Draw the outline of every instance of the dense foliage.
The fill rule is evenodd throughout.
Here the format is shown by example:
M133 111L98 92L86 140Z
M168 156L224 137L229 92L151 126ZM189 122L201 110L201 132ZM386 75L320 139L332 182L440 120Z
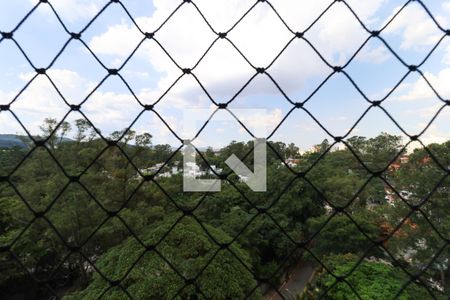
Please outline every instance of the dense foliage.
M156 248L161 256L152 251L141 256L145 248L132 238L111 249L98 261L97 266L109 280L118 280L124 278L121 285L136 299L174 299L178 292L178 299L190 299L197 294L208 299L239 299L247 296L251 299L260 299L259 289L252 296L251 291L257 284L250 272L246 268L250 268L250 260L248 255L236 245L232 245L228 250L221 250L217 253L217 246L198 223L191 218L184 218ZM126 295L118 288L108 290L109 284L97 273L87 289L67 298L72 299L97 299L104 292L107 299L127 299ZM161 224L155 224L154 229L148 230L143 234L143 241L148 245L154 245L170 230L176 218L169 218ZM206 226L206 230L219 242L225 242L230 238L222 232L210 226ZM196 284L186 285L185 280L178 274L181 274L188 279L196 279ZM136 264L128 274L128 271L134 263ZM162 257L168 260L167 263Z
M351 300L361 299L366 300L376 300L393 299L409 279L407 274L387 263L382 261L363 261L344 281L336 282L336 278L326 272L319 273L314 284L315 289L309 288L300 299L304 300L311 299L318 299L324 290L329 290L324 299L342 300L346 299ZM358 261L358 257L352 255L330 256L327 261L332 272L337 276L342 276L346 275L354 268ZM424 288L413 283L406 287L404 291L398 298L402 300L427 299L432 298Z
M72 125L65 123L47 140L46 147L33 148L28 138L26 147L4 148L0 151L0 176L9 177L9 182L0 182L0 248L12 250L0 252L0 297L17 294L26 285L32 292L31 298L46 299L53 293L77 299L91 299L104 292L112 299L124 297L119 287L107 288L108 284L95 268L111 280L123 279L122 286L137 299L171 298L176 290L180 290L180 298L187 299L201 290L209 299L241 298L260 283L255 278L267 280L277 286L290 265L301 259L314 263L318 274L309 291L322 292L331 284L333 278L325 274L321 262L340 272L348 270L357 257L373 257L372 261L363 260L357 275L349 277L357 291L371 299L384 286L383 293L394 293L409 277L399 267L419 276L437 296L449 291L449 248L445 241L450 231L449 204L450 179L446 170L450 165L450 143L429 145L430 152L420 148L413 151L405 161L399 162L405 153L401 138L387 134L372 138L352 137L345 142L352 148L337 149L326 140L311 151L301 154L295 145L271 141L268 147L268 192L254 193L233 173L223 183L221 193L183 193L181 174L170 170L181 168L182 154L168 145L153 145L151 134L129 131L115 132L108 138L119 141L117 146L108 145L86 121L78 120ZM219 151L210 148L201 152L204 159L197 157L198 164L206 171L212 166L230 171L223 162L233 153L251 166L253 143L233 142ZM156 249L187 278L194 278L219 247L215 242L232 243L229 250L221 249L197 280L197 286L190 284L183 288L185 282L155 251L146 253L128 274L128 269L145 250L130 232L146 244L158 244ZM341 284L329 293L330 299L352 299L346 286ZM43 138L55 130L56 121L49 119L41 126ZM192 211L193 216L186 216L159 244L159 240L183 214L181 210ZM47 283L35 287L30 275ZM402 297L408 298L416 288L414 284ZM296 172L307 172L304 177L297 177L289 168ZM251 297L262 298L257 287ZM287 167L280 159L295 161ZM152 175L155 180L145 181L144 175ZM296 246L301 241L309 251ZM432 299L426 292L420 299ZM392 256L401 264L394 267ZM380 172L381 178L373 176L371 172ZM210 171L205 177L215 177ZM390 275L393 281L385 282Z

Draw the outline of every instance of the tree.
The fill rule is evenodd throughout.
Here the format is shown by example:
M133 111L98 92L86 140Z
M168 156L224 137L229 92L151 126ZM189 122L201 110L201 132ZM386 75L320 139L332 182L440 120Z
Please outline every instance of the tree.
M384 132L373 138L368 139L364 137L356 136L348 139L348 143L370 170L374 171L378 171L386 168L389 164L396 156L401 154L402 145L402 137L400 136L392 135Z
M312 250L315 255L321 258L331 254L348 254L346 253L362 254L373 245L354 223L344 214L338 214L333 216L326 226L322 228L329 216L322 216L318 218L313 218L309 220L310 237L320 230L320 234L312 241ZM377 217L373 214L360 212L351 216L362 229L365 234L375 241L383 234L379 224L374 223ZM375 247L370 254L376 254L377 249Z
M196 284L189 284L185 287L185 281L174 271L170 265L154 252L149 252L139 259L143 251L143 247L132 238L113 248L101 257L96 265L107 277L113 280L119 280L123 277L134 262L139 261L122 281L122 286L136 299L172 299L179 292L177 299L192 299L205 296L209 299L242 299L257 285L250 272L227 250L222 250L210 261L218 246L205 233L200 225L191 218L184 218L164 239L157 247L159 253L164 257L182 274L189 279L195 279ZM110 286L96 273L91 283L86 289L71 296L66 299L95 299ZM174 218L167 218L164 222L147 231L144 238L146 244L156 244L172 226L175 220ZM210 226L204 225L214 238L223 243L229 241L230 237L221 231ZM247 267L250 267L250 259L246 253L235 244L229 247ZM126 297L120 289L116 288L109 291L105 296L109 299L121 299ZM255 299L262 298L257 289L250 298ZM195 277L202 271L198 278Z
M75 140L79 143L83 142L84 141L88 141L88 142L92 141L97 133L96 132L90 123L85 119L79 119L75 120L75 126L77 130L75 134Z
M410 155L407 163L402 164L401 168L394 174L392 182L396 190L403 193L403 200L395 196L395 209L389 210L389 221L394 227L411 209L408 205L420 205L420 212L415 212L400 229L400 234L395 235L389 245L396 255L402 260L408 260L407 264L413 272L420 270L429 263L431 258L437 254L446 243L445 239L449 238L450 218L447 213L450 209L450 180L446 174L446 169L450 169L450 141L442 144L432 144L427 146L429 150L417 149ZM446 247L426 271L429 277L439 282L447 293L450 289L450 248ZM438 163L430 156L429 151L437 158ZM404 256L405 251L409 253L408 257Z
M359 299L368 300L376 300L393 299L409 279L408 275L398 268L384 261L370 261L364 259L358 267L352 271L359 259L357 256L349 254L328 257L326 263L333 273L338 276L346 276L347 281L352 287L343 281L339 282L332 288L336 281L334 277L322 268L315 276L312 282L300 297L301 300L310 300L317 299L327 290L327 294L320 299L347 300ZM411 284L406 287L398 299L404 300L427 299L433 299L426 289L413 281ZM439 299L445 300L443 295L435 291L435 296ZM356 295L352 288L356 291L358 295Z
M280 157L268 148L267 193L254 193L234 174L229 177L233 184L223 180L221 193L182 193L182 176L158 177L145 182L138 172L166 161L175 153L171 145L153 145L151 133L136 134L133 130L115 132L112 136L119 146L108 146L101 138L95 138L96 132L85 119L75 121L74 140L67 138L71 126L61 126L54 135L52 156L42 147L2 149L0 156L2 181L0 185L0 248L9 245L20 234L12 249L29 272L44 279L52 275L66 274L74 280L61 287L49 282L54 289L74 292L73 298L96 297L107 285L77 253L68 254L67 244L81 251L112 279L118 279L144 249L131 237L128 228L147 244L155 244L182 213L180 209L194 209L193 214L219 242L234 240L231 249L259 279L274 275L271 282L275 285L292 263L306 254L293 243L308 240L331 215L324 202L323 195L337 206L345 205L361 187L366 186L345 210L373 240L382 240L411 209L399 199L394 200L395 207L383 203L385 183L381 179L373 178L348 149L331 150L317 162L320 153L308 153L301 156L298 168L304 171L314 164L304 177L295 175L280 163L280 158L295 157L296 146L279 142L268 142ZM402 163L399 170L385 173L388 181L399 191L409 192L407 201L418 205L429 195L428 199L387 242L382 243L412 274L421 271L446 242L450 219L448 215L450 183L446 169L450 164L450 142L439 145L428 145L429 149L440 162L439 167L427 151L417 150L409 156L409 163ZM194 220L186 217L156 248L188 278L194 278L219 247ZM242 298L257 284L248 271L227 249L220 251L197 281L201 290L211 298ZM184 281L154 252L148 252L123 282L135 298L146 298L150 290L155 298L162 298L183 287ZM362 255L371 244L347 216L339 212L306 247L327 264L329 254L342 256L347 254ZM356 137L348 140L361 159L372 169L382 168L400 151L398 138L385 135L373 138ZM24 270L4 250L0 255L0 295L10 283L30 282ZM449 245L421 276L447 290L449 277ZM209 162L221 167L232 152L242 159L254 147L252 142L234 142L218 152L207 148L203 153ZM196 286L190 285L181 290L181 297L197 297ZM57 121L49 119L42 126L45 133L55 132ZM15 188L26 201L42 218L34 219L34 215L16 193ZM378 246L367 255L388 259ZM122 293L113 287L104 297L118 298ZM252 169L253 157L251 152L243 162ZM179 152L167 165L183 160ZM325 140L320 149L324 152L331 145ZM61 235L57 235L44 218L51 222ZM340 297L347 297L347 290L341 289ZM373 276L388 276L375 270ZM60 166L71 176L69 181ZM359 275L371 277L369 271ZM19 162L19 168L9 174ZM31 153L22 159L33 148Z
M61 144L64 139L70 131L71 127L70 123L64 121L59 124L57 120L53 118L45 118L43 123L40 127L43 137L43 138L48 139L47 142L51 149L55 149L56 145Z
M300 149L293 143L289 143L286 150L286 158L299 158L300 154Z

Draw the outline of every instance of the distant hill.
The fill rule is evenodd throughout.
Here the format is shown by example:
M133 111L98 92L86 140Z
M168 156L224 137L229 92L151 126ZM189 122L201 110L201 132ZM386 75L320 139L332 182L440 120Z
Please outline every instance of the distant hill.
M11 148L15 147L26 148L27 146L26 142L24 142L29 140L29 138L30 137L11 134L0 134L0 148Z
M29 143L31 139L27 136L11 134L0 134L0 149L3 148L10 148L17 147L24 148L28 147L27 143ZM63 138L62 142L68 142L72 141L71 139L67 138Z

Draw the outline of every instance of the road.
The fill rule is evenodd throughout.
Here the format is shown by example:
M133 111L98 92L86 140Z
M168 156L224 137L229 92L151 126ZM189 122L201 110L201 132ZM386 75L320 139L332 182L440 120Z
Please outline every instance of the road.
M313 274L314 268L309 264L304 262L300 262L297 266L290 274L289 279L279 288L279 292L283 295L285 299L295 299L295 296L301 293L305 287L307 283ZM264 297L265 300L281 300L283 299L279 294L274 291L267 293Z

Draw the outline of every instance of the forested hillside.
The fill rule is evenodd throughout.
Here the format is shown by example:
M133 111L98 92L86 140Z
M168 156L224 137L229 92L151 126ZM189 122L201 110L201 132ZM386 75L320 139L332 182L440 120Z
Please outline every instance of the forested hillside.
M329 291L327 299L348 299L355 290L362 299L390 299L403 289L401 299L443 299L449 294L450 182L448 171L450 164L450 142L430 145L407 153L400 137L384 134L373 138L353 137L346 140L347 147L338 149L325 140L311 151L301 154L295 145L271 141L268 146L268 192L253 193L240 178L231 172L224 162L231 154L235 154L251 166L253 143L234 142L219 151L208 148L197 155L198 165L205 171L214 165L228 175L219 193L183 193L181 173L170 173L172 168L181 169L182 153L167 145L153 145L151 133L115 132L109 138L119 143L107 143L82 119L73 124L65 124L46 143L46 147L3 147L0 152L0 299L24 294L27 299L46 299L53 294L70 299L96 299L103 294L108 299L126 299L125 291L136 299L170 299L179 291L179 299L209 298L214 299L261 299L264 291L260 286L278 286L287 270L300 259L312 262L317 270L301 299L315 299L325 291ZM50 119L42 127L44 136L55 129ZM352 274L344 280L337 281L328 271L337 276ZM212 171L204 177L216 177ZM35 279L46 284L35 284Z

